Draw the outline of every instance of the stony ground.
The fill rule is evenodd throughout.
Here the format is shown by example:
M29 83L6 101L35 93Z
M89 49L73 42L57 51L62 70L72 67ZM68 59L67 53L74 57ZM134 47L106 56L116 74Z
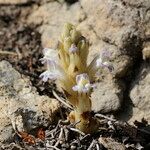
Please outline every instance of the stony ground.
M95 1L93 0L89 1L83 0L78 1L72 0L36 0L0 0L0 94L0 141L1 149L10 149L10 147L26 149L91 149L142 149L142 147L149 149L150 142L147 137L150 137L150 130L149 126L150 122L150 60L150 0L129 1L123 0L111 0L105 1L99 0ZM109 49L112 53L112 59L115 69L112 76L108 75L106 71L102 72L102 80L97 84L97 88L91 95L94 114L103 113L106 115L99 118L102 126L97 134L93 135L85 135L74 130L74 125L65 124L57 120L66 118L66 113L69 113L69 109L63 106L53 97L52 90L56 91L61 98L62 94L57 91L55 84L51 83L42 83L39 78L39 74L45 69L39 61L42 56L42 51L43 47L47 47L56 48L58 39L65 22L69 22L74 23L77 27L90 42L90 55L88 61L90 62L94 55L103 49ZM25 129L25 133L14 133L15 129L19 127L20 114ZM114 120L106 117L108 115L118 119ZM118 120L127 122L127 123L118 122ZM135 126L130 126L128 123Z

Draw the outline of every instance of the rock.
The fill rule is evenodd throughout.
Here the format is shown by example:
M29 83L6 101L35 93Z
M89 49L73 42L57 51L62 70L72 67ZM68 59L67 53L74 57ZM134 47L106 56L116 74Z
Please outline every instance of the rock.
M149 22L150 18L150 10L149 10L145 12L144 20L145 26L145 33L146 39L148 39L150 35L150 20ZM149 6L148 4L147 6Z
M146 59L150 59L150 42L146 42L144 45L144 47L142 51L143 55L143 59L145 60Z
M150 4L149 0L141 0L135 1L137 0L133 0L127 1L129 0L123 0L123 3L130 6L134 7L138 7L136 8L141 7L148 8Z
M16 124L16 128L20 128L16 121L18 116L21 115L23 122L24 130L27 132L41 126L47 127L56 117L55 115L59 108L59 104L57 100L50 98L47 96L39 96L39 95L36 90L31 84L30 80L27 78L23 76L12 67L11 64L6 61L1 61L0 64L0 117L0 143L6 140L12 136L12 132L14 132L13 128Z
M142 39L145 34L143 30L145 30L145 28L148 23L148 21L146 24L146 19L144 19L146 17L147 13L145 13L146 9L147 8L139 9L135 7L133 8L129 6L128 7L121 2L123 1L114 1L110 0L103 2L105 1L100 0L96 1L92 0L88 3L87 4L86 0L81 0L81 5L87 17L81 24L85 24L81 26L81 30L83 29L84 33L88 33L88 30L85 31L83 28L87 29L87 27L85 28L84 26L89 26L90 30L93 31L93 35L89 33L89 38L91 42L92 38L92 44L96 44L96 47L92 48L91 53L93 53L93 49L97 49L96 51L104 48L107 47L113 51L111 52L115 54L113 59L116 66L116 70L115 75L120 78L125 77L131 66L132 66L133 62L141 54L139 54L142 49L141 39ZM139 24L143 24L143 26L139 26ZM102 40L104 44L99 44L101 43ZM141 16L139 14L140 12ZM142 18L143 15L143 19Z
M100 144L102 144L106 149L110 150L114 149L115 150L125 150L126 148L123 144L118 142L111 138L100 137L99 139L98 139Z
M133 114L130 120L134 121L135 120L141 121L142 118L144 118L150 122L150 91L150 65L149 63L145 63L141 66L141 70L134 82L133 81L132 87L130 93L130 97L134 105L133 112Z
M0 0L0 4L24 4L32 1L34 0Z
M43 1L39 0L0 0L0 4L7 5L18 5L25 4L33 2L45 3L54 1L56 0L41 0ZM58 0L60 1L62 0Z
M87 4L86 0L81 0L81 4L85 12L88 17L87 18L88 23L93 29L99 38L113 45L116 45L120 48L122 48L126 46L126 44L129 44L129 40L132 40L132 37L136 37L141 35L140 34L137 28L137 24L141 22L140 17L138 13L139 10L135 8L127 7L120 1L114 1L110 0L103 2L105 1L100 0L96 1L92 0L88 3Z
M99 112L104 113L113 112L119 109L121 105L121 103L123 99L123 87L120 83L120 87L118 83L114 83L116 82L112 80L104 80L100 82L97 85L97 87L93 92L91 96L92 104L92 110L95 112Z
M42 35L42 43L43 47L51 47L55 48L56 47L63 27L66 22L70 22L76 24L77 24L78 21L81 20L82 16L82 12L79 3L75 3L75 4L70 6L70 8L66 3L62 4L57 2L51 2L35 9L35 11L29 16L28 21L29 24L33 23L35 24L39 24L43 23L43 24L39 30ZM36 20L33 18L37 18Z

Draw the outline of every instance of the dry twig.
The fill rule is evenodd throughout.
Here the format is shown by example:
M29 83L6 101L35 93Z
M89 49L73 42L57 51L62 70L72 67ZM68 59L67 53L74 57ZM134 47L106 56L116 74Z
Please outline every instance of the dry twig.
M55 146L52 146L50 145L46 147L54 149L57 150L61 150Z
M83 136L85 136L85 133L84 133L78 129L74 128L69 128L70 130L78 133L82 135Z
M58 140L55 144L54 146L57 147L62 139L63 139L63 132L64 132L63 128L60 129L60 133L58 139Z
M62 103L69 108L73 110L73 107L69 104L65 102L65 99L60 98L54 90L52 92L56 99Z
M5 55L12 55L17 56L18 54L14 52L6 51L0 50L0 54Z
M94 139L87 150L92 150L92 149L95 144L95 140Z
M95 117L101 117L111 121L115 122L116 120L102 114L95 114Z

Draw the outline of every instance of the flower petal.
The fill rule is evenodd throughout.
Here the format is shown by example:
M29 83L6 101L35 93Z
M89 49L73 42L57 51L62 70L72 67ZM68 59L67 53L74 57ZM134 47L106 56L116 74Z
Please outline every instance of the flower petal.
M48 48L44 48L43 53L44 57L39 60L43 63L41 64L46 63L48 63L46 62L50 60L51 61L58 62L58 52L56 50Z
M44 72L40 75L40 79L41 77L43 81L46 82L48 81L48 79L52 80L56 80L58 76L59 75L55 72L46 71Z
M72 87L73 91L78 91L78 86L76 85Z
M99 57L96 61L96 67L98 67L98 68L102 66L102 59L100 58Z
M103 65L104 67L108 68L108 69L111 73L114 69L113 65L112 64L108 62L104 62Z
M77 75L76 78L77 85L76 85L71 88L75 91L78 91L80 93L87 93L91 90L93 85L91 84L90 83L88 75L85 73L79 75Z
M73 43L69 49L69 52L74 53L78 50L77 46L74 44Z

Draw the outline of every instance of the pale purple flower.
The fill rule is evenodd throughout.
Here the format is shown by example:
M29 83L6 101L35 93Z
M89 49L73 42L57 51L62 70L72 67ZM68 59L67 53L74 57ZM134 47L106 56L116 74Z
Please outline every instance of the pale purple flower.
M81 74L76 76L76 83L78 84L72 87L73 91L78 91L80 93L87 93L95 86L92 84L90 84L89 78L87 74L85 73Z
M69 49L69 52L74 53L78 50L77 46L74 44L73 43Z
M47 70L40 75L40 79L41 77L43 81L46 82L49 80L47 79L53 80L60 79L64 77L64 73L60 66L56 63L54 61L48 60L47 63Z
M58 76L58 73L56 72L52 72L48 70L47 70L41 74L40 77L40 79L41 77L43 81L46 82L50 79L51 80L56 80Z
M109 61L111 54L109 51L105 50L103 50L100 54L96 61L96 67L98 68L103 67L109 69L110 72L112 72L114 68L113 67L111 63Z

